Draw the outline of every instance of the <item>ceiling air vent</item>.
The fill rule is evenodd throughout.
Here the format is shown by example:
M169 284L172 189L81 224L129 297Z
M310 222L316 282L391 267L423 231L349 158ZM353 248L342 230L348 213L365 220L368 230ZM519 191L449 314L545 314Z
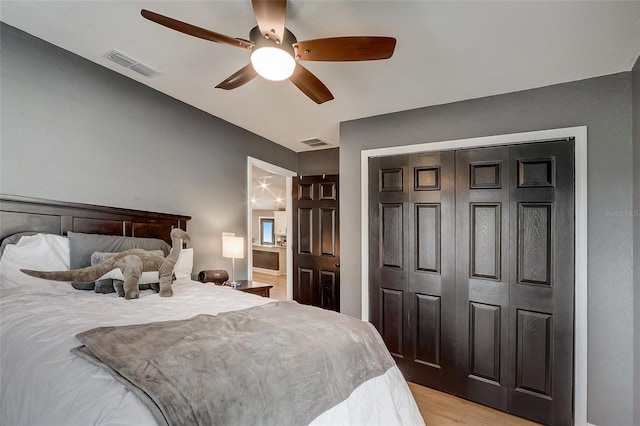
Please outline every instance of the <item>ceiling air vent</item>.
M147 77L153 77L161 73L120 52L116 50L113 50L107 53L106 57L116 63L132 70Z
M318 147L325 146L329 145L329 144L317 138L313 138L315 139L312 139L301 141L302 143L307 145L311 147Z

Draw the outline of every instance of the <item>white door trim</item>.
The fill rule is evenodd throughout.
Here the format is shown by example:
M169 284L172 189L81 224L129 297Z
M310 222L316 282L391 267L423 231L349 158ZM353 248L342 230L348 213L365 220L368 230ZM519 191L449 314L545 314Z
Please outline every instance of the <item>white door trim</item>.
M252 184L253 175L252 168L254 166L285 177L286 181L286 208L285 206L287 225L286 238L288 242L292 242L292 230L290 224L293 224L292 213L292 179L298 173L258 159L253 157L247 156L247 237L248 244L247 255L247 278L252 281L252 252L251 248L252 224L252 207L250 199L253 191ZM286 288L287 300L293 300L293 257L291 247L288 243L286 251Z
M570 138L575 138L575 285L574 374L574 425L579 426L587 425L587 326L588 322L587 307L587 126L572 127L465 139L365 150L361 151L361 209L362 225L361 232L362 238L361 243L362 305L361 314L363 320L369 321L369 224L368 207L369 201L369 158L374 157L489 146L505 145Z

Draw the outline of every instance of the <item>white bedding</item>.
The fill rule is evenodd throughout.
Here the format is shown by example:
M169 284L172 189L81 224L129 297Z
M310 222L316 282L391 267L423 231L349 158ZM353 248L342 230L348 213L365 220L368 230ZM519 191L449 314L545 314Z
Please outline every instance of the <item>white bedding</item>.
M268 303L273 300L222 287L182 279L173 284L174 297L162 298L150 291L142 291L140 299L126 300L113 293L107 295L58 287L43 290L5 293L0 299L0 425L45 425L49 426L94 425L156 425L156 421L144 405L130 392L107 372L71 353L70 349L79 345L74 336L78 333L98 326L135 324L156 321L189 318L200 313L213 314ZM315 419L313 425L425 425L406 383L396 366L382 376L370 380L356 389L348 399Z

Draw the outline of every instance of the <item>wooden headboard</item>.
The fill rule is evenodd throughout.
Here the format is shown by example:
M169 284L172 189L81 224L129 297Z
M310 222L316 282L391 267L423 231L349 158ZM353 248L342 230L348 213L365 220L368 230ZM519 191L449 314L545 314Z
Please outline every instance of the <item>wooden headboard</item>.
M0 240L15 233L30 231L66 235L68 231L97 234L130 236L162 239L171 244L170 233L173 228L177 227L186 231L187 221L192 218L188 216L152 212L85 204L61 202L41 199L0 194Z

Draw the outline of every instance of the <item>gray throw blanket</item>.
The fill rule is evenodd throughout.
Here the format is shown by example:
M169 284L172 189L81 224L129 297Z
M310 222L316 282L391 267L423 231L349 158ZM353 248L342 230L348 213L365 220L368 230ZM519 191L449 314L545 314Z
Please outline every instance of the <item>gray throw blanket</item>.
M126 384L145 402L160 424L177 425L299 425L308 424L325 411L343 401L363 382L383 374L395 364L378 333L371 324L337 313L290 302L271 302L261 306L215 315L198 315L190 319L117 327L100 327L76 335L83 345L73 352L108 368L116 378Z

